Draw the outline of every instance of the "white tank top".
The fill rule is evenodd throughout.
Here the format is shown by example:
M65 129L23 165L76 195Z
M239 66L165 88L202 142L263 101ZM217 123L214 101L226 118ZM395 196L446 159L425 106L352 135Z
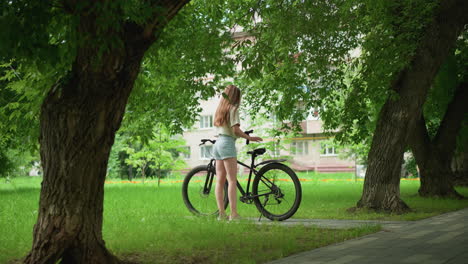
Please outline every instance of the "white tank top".
M230 117L228 121L222 126L215 126L217 135L227 135L235 138L239 138L234 133L233 126L240 124L240 120L239 116L238 109L237 107L231 107L230 110Z

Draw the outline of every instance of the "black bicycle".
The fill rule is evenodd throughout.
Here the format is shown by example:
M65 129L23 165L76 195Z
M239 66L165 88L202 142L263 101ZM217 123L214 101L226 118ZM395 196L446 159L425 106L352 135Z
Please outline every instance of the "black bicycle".
M287 159L268 160L255 164L255 158L265 153L266 148L259 148L252 151L248 151L247 154L251 155L251 165L249 166L239 161L237 163L249 169L249 173L246 190L245 191L237 180L237 187L241 194L240 201L247 204L254 203L261 214L270 220L279 221L285 220L293 216L298 209L301 201L302 193L300 181L294 171L289 167L282 163ZM183 184L182 192L184 203L191 212L197 215L217 215L218 213L214 191L215 165L216 160L211 159L208 165L201 165L194 168L186 175ZM226 182L225 189L224 203L226 208L228 207L227 184ZM214 144L216 140L202 139L200 146L208 142ZM249 135L254 130L243 132ZM254 174L253 182L250 180ZM246 144L249 144L248 139Z

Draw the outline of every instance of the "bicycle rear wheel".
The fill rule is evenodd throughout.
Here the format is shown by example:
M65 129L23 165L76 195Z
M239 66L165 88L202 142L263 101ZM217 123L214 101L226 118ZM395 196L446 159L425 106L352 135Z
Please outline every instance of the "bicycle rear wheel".
M215 194L215 189L216 179L214 169L208 170L208 165L202 165L196 167L189 172L186 176L183 183L182 192L183 200L189 211L197 215L214 215L218 214L218 211ZM227 185L225 185L224 192L224 203L226 209L228 205L227 190ZM213 183L210 185L211 178Z
M302 191L300 183L295 172L284 164L276 163L272 163L264 166L258 173L254 179L252 187L252 192L255 197L254 202L257 208L263 215L271 220L278 221L282 221L287 219L294 215L300 205L302 196Z

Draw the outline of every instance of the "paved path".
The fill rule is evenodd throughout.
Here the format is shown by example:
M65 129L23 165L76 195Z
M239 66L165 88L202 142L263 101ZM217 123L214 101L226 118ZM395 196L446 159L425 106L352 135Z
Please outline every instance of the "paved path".
M407 221L389 221L367 220L345 220L323 219L288 219L279 223L286 226L299 224L307 226L316 226L325 228L336 229L341 229L352 228L361 226L366 225L381 225L383 230L387 231L401 228L412 224L417 222ZM269 220L264 218L258 223L258 219L251 218L247 218L257 223L268 224L278 224L277 222L273 222Z
M372 263L381 264L395 264L399 263L406 264L414 263L423 264L468 264L468 208L462 210L441 215L430 218L412 222L377 222L382 223L384 231L336 244L301 253L271 262L268 264L319 264L323 263L332 264L357 263L362 264ZM330 221L324 220L294 220L285 222L285 224L293 224L299 222L310 223L317 222L319 226L326 226L327 221L330 227L340 228L340 221L345 225L352 226L363 224L375 223L378 221L344 221L334 220Z

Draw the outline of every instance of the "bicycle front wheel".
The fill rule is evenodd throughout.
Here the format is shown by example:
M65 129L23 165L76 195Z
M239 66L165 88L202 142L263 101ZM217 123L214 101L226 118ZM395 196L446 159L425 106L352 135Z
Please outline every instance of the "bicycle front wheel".
M182 192L183 200L189 211L197 215L217 215L218 211L215 194L216 179L214 169L208 170L208 165L202 165L196 167L189 172L186 176L183 183ZM224 203L226 209L228 204L227 193L227 185L225 185L224 192Z
M301 186L296 174L292 169L283 164L277 163L273 163L263 166L254 179L252 187L252 191L254 196L254 202L258 210L266 217L271 220L278 221L282 221L287 219L294 215L298 208L301 202L302 194Z

